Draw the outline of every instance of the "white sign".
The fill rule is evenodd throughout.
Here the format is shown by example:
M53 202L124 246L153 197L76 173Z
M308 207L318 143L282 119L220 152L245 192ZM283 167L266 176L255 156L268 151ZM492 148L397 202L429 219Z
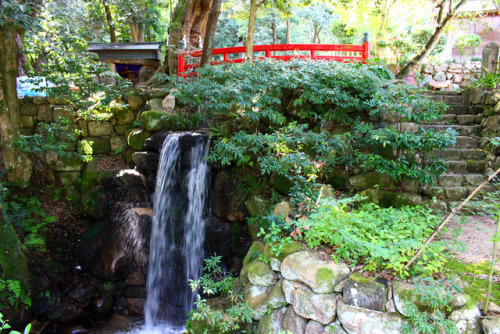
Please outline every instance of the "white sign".
M45 97L46 95L47 88L54 86L50 83L48 83L44 77L31 77L23 76L17 78L17 93L19 98L23 98L25 96L41 96Z

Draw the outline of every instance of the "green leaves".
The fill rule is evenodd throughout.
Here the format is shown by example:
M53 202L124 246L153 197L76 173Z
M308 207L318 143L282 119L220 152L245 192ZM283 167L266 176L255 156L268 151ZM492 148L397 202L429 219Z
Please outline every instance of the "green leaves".
M357 209L351 209L352 198L345 200L334 200L325 202L313 213L307 219L294 222L304 234L304 239L310 248L322 246L333 247L335 250L332 256L335 260L345 260L352 265L365 264L365 270L374 270L391 269L401 276L408 275L403 270L405 264L418 250L427 237L433 232L433 228L439 224L439 217L432 214L430 210L419 207L412 208L406 207L399 209L390 208L384 209L372 204L366 204ZM422 261L415 269L415 271L430 274L442 266L444 259L441 255L442 250L440 244L432 244L426 250ZM359 198L354 200L359 202Z

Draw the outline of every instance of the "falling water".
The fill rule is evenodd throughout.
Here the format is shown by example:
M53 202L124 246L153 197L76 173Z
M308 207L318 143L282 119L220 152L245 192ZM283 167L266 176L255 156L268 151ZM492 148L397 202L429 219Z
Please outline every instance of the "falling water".
M147 285L147 298L145 308L145 328L143 332L154 333L181 333L185 323L187 314L193 307L197 294L190 289L188 279L198 280L202 272L203 247L205 223L203 217L203 212L207 191L206 187L208 168L203 159L205 148L205 139L199 134L172 134L167 137L163 144L155 187L153 224L150 248L149 269ZM189 135L195 143L188 154L181 152L180 142Z

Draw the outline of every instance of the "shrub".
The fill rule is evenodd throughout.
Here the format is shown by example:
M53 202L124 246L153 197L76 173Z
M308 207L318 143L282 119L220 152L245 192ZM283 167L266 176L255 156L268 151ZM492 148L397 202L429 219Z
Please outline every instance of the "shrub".
M235 163L243 170L269 176L282 175L289 177L296 184L307 184L319 177L325 179L334 169L341 168L348 170L359 165L367 169L375 168L380 172L391 175L398 181L407 178L430 184L435 178L445 171L443 162L435 158L431 152L436 148L443 148L454 142L452 133L439 133L432 131L403 132L400 125L406 122L418 123L439 118L447 107L441 103L435 103L425 98L418 89L409 86L393 85L381 79L387 77L384 70L379 66L354 63L347 64L335 62L298 60L287 62L266 60L237 64L227 64L199 69L198 78L184 80L178 86L176 96L181 103L203 109L215 124L226 122L232 124L230 133L217 130L214 134L212 148L207 159L226 165ZM335 131L330 133L323 131L326 123L333 125ZM392 123L383 123L384 118Z
M365 204L356 209L351 209L351 205L359 201L359 197L342 200L332 200L324 203L306 219L294 222L304 235L304 240L310 248L321 247L331 247L333 251L332 256L336 261L345 260L353 266L359 264L365 264L365 270L376 270L389 269L394 271L401 276L406 276L409 272L403 272L404 266L421 247L426 239L439 224L440 219L429 210L421 207L404 207L400 209L388 208L384 209L372 204ZM433 243L425 249L418 263L413 268L414 272L429 274L436 272L442 267L444 259L442 255L444 246L439 243Z

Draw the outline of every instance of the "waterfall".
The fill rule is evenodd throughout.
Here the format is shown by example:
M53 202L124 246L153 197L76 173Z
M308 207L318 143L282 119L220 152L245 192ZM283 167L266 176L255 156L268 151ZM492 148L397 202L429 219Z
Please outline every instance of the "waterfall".
M203 160L206 143L205 138L198 134L186 133L188 134L171 134L165 139L161 151L154 196L153 223L150 246L149 267L147 285L147 298L145 308L145 332L156 333L181 333L188 313L193 307L197 294L190 289L188 279L197 280L202 273L204 235L205 225L203 214L207 192L207 184L208 166ZM191 146L187 153L183 148L187 145Z

